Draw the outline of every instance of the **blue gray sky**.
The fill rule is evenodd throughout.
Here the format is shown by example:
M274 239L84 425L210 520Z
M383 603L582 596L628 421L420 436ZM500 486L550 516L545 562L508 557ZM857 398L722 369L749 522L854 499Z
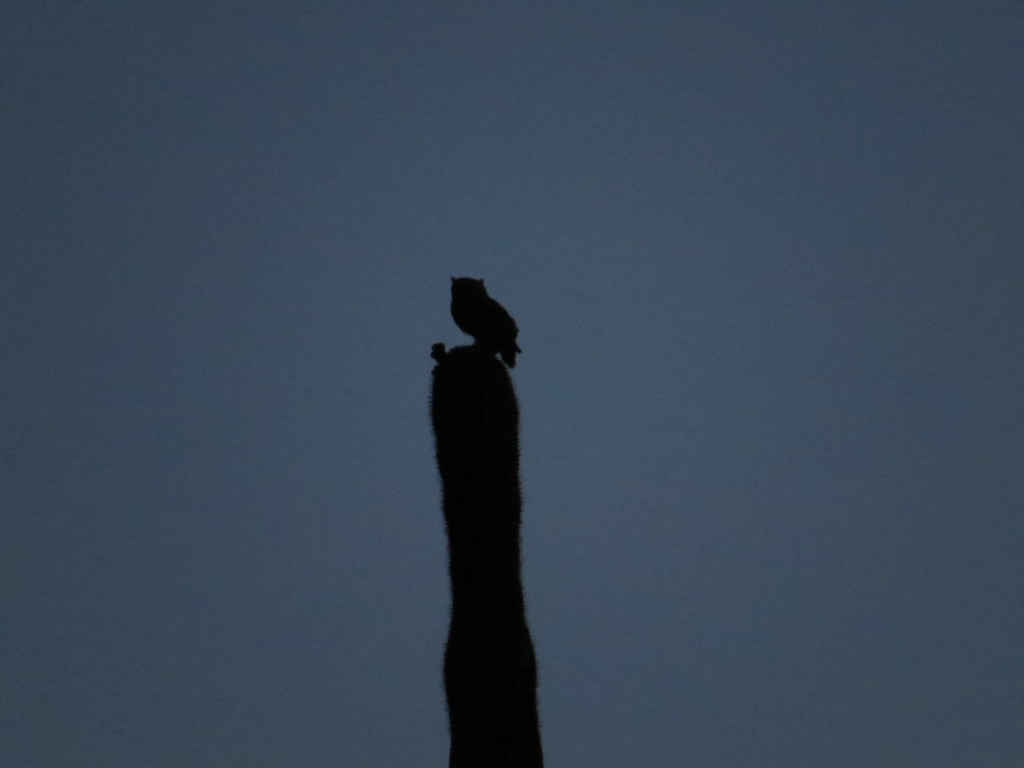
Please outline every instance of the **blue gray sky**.
M466 342L447 315L449 276L479 276L518 319L523 354L514 373L522 414L524 580L540 669L544 745L549 766L992 767L1024 765L1024 354L1024 12L1012 2L451 2L52 2L7 2L0 11L0 289L0 763L18 768L446 765L448 736L440 669L448 606L445 544L427 408L432 344Z

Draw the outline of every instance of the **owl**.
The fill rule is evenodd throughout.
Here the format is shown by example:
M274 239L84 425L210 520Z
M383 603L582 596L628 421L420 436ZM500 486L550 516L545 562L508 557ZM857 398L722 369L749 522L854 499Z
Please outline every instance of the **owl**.
M510 368L515 366L515 356L522 351L516 343L518 331L515 321L501 305L487 294L483 280L452 277L451 282L451 314L457 326L464 332L474 337L476 343L499 353L502 359Z

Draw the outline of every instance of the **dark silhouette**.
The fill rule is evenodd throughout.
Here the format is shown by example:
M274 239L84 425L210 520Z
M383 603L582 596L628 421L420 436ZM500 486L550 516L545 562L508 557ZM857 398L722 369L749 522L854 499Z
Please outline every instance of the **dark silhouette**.
M443 503L448 543L452 602L450 627L444 662L444 676L451 736L449 768L541 768L543 764L536 699L537 673L532 642L525 615L525 604L520 575L521 497L519 475L518 407L508 370L494 358L493 351L482 345L458 347L446 352L443 344L435 344L431 354L438 362L433 371L431 414L443 491Z
M493 352L498 352L505 363L511 368L515 366L517 353L522 351L517 344L518 329L514 320L502 305L488 295L483 280L452 277L451 282L451 314L457 326L464 332L473 337L477 344Z

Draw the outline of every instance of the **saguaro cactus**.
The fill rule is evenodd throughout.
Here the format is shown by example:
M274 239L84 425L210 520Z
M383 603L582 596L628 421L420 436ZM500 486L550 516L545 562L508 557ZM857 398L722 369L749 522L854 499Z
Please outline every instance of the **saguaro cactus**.
M442 345L435 345L431 411L438 465L442 482L452 599L450 627L443 667L451 736L449 768L540 768L543 764L536 699L537 674L533 646L526 619L520 568L521 494L519 480L518 407L509 373L488 349L477 346L456 347L445 353Z

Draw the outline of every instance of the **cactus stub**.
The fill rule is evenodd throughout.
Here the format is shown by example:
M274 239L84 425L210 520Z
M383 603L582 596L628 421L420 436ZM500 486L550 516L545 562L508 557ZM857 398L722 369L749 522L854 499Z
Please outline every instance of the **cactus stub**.
M452 600L449 633L445 654L444 677L451 735L450 768L540 768L543 763L537 711L537 672L532 642L527 623L520 571L520 528L522 508L519 475L518 406L508 370L491 354L476 346L458 347L444 353L435 348L431 409L438 466L442 482Z

